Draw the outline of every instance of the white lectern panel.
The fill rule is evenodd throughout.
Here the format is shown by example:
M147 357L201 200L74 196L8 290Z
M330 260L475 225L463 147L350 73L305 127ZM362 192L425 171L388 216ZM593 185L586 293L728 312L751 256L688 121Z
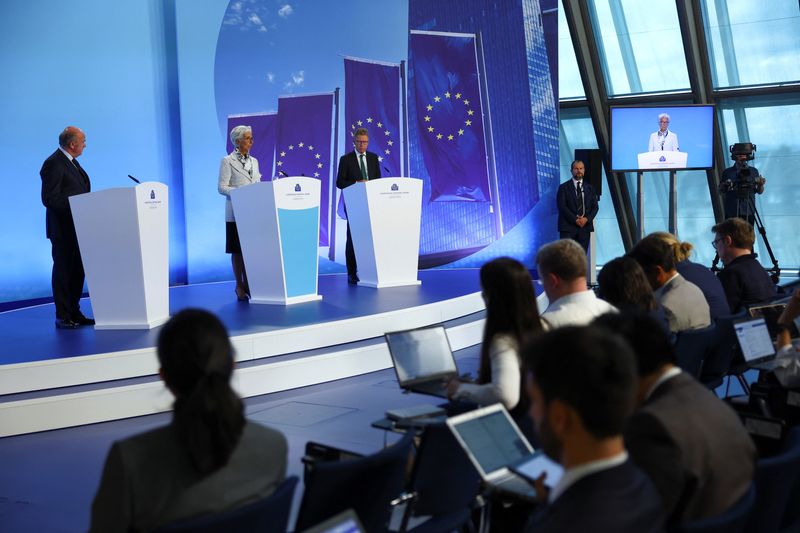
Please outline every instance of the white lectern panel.
M638 154L638 168L641 170L678 170L687 168L688 153L675 151L655 151L653 152L644 152Z

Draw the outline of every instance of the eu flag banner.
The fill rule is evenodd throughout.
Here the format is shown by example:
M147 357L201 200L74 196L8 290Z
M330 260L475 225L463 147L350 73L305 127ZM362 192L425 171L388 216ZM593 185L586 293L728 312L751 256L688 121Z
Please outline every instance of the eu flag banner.
M411 31L409 42L409 62L417 120L416 125L424 163L431 180L431 201L490 201L490 187L475 39L475 35Z
M345 123L349 133L348 142L357 129L362 127L368 130L370 139L369 150L377 154L380 162L381 172L384 176L401 176L400 83L400 65L383 63L353 58L344 58L345 76ZM346 149L351 151L352 145L346 141Z
M332 143L334 96L332 92L326 94L280 97L278 101L278 121L276 147L276 173L284 172L291 176L303 176L321 179L320 218L319 244L326 247L329 243L328 230L330 202L330 185L332 177L331 148Z
M263 113L255 114L229 115L227 122L227 134L226 153L233 153L234 147L230 139L230 131L235 127L240 125L251 126L254 142L250 152L258 161L260 171L262 175L262 181L269 181L273 166L275 149L277 117L277 113Z

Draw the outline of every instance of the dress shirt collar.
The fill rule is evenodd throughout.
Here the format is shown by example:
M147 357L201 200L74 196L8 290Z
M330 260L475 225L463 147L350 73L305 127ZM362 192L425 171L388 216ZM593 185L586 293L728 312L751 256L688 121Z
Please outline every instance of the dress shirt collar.
M622 464L628 459L628 453L624 450L620 453L608 458L584 463L566 470L561 478L554 488L549 492L548 499L549 503L553 502L559 497L571 486L583 478L595 473L613 468Z
M659 129L657 133L658 137L662 137L666 138L669 135L670 131L669 129L668 129L663 132Z
M660 385L681 373L681 369L677 366L673 366L673 367L661 374L659 377L648 390L645 395L644 400L646 401Z
M680 274L676 272L672 277L671 277L660 287L654 291L654 295L658 300L666 290L669 285L675 280L677 279Z
M59 145L59 150L67 157L70 162L72 162L74 158L73 156L66 151L61 147Z
M572 178L573 184L577 192L577 190L578 185L580 182L582 190L583 189L585 189L585 187L584 180L577 180L574 178Z

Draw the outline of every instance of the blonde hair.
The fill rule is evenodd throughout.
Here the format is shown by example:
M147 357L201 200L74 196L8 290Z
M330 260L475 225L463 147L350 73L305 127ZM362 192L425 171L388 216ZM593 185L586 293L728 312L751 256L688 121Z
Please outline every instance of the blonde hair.
M676 262L681 262L688 259L694 247L691 243L679 241L673 234L666 232L654 232L649 235L669 245L672 249Z

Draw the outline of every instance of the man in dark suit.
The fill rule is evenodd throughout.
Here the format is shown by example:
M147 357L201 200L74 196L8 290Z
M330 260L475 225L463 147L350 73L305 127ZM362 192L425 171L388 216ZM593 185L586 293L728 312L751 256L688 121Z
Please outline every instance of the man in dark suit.
M590 234L594 230L593 221L598 211L598 204L594 189L590 184L584 182L584 163L579 160L574 160L571 165L572 179L560 185L557 192L558 222L558 230L561 239L569 238L578 242L587 251L589 246Z
M624 433L625 445L634 463L645 472L653 482L661 496L669 527L675 527L684 522L717 516L732 506L747 492L753 478L757 450L735 412L711 391L675 366L674 348L662 327L650 317L626 314L601 316L594 323L626 338L633 349L637 360L637 409L627 422Z
M79 303L84 282L84 271L69 202L69 196L90 192L90 181L87 174L78 163L77 159L82 153L85 147L85 135L79 128L68 126L59 136L59 148L46 159L40 171L42 182L41 200L46 208L46 233L51 242L53 263L52 278L52 289L56 312L56 320L55 324L57 328L73 329L83 325L93 325L95 321L84 316L80 310Z
M378 156L374 153L367 151L369 139L367 130L359 127L354 134L354 151L346 154L340 158L337 175L337 188L343 189L356 183L381 178L381 174ZM346 247L345 253L349 284L357 284L359 280L357 273L357 264L350 233L349 221L348 220Z
M522 352L526 373L526 389L531 401L531 412L545 453L564 467L564 474L549 493L544 487L545 475L536 480L537 495L548 502L535 512L528 525L529 532L593 531L641 533L663 531L663 513L659 496L650 480L629 459L623 443L622 431L626 420L633 408L635 388L635 358L629 347L618 336L594 326L565 326L535 338Z

